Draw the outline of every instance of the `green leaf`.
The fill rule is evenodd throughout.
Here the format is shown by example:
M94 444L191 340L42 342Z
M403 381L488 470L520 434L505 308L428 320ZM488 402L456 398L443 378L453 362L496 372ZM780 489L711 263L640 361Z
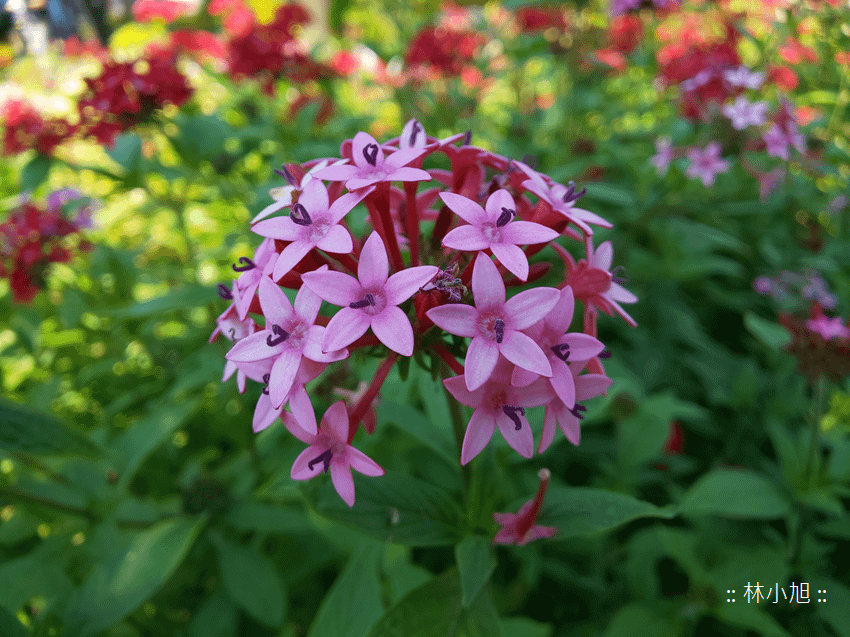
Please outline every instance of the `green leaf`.
M791 336L785 328L781 325L772 321L767 320L748 310L744 315L744 324L748 331L752 334L763 344L769 348L776 351L780 350L791 342Z
M388 400L382 400L378 406L376 412L377 421L380 425L392 423L408 435L430 448L452 464L456 466L457 460L455 450L455 443L445 434L443 429L429 421L420 411L408 405Z
M219 567L221 572L223 585L232 599L253 617L267 626L278 627L283 623L284 615L285 592L278 573L275 567L266 556L251 548L231 542L217 534L210 534L217 551Z
M624 207L633 207L637 204L634 195L627 190L619 187L608 184L596 183L589 183L583 186L587 189L586 196L590 199L606 203L614 204Z
M189 117L181 114L173 119L179 128L179 134L171 139L175 148L188 166L197 166L201 160L213 160L224 151L225 142L234 132L227 123L219 117L213 115Z
M134 319L143 318L181 309L189 310L199 306L204 306L219 298L214 288L197 285L187 285L168 294L142 303L134 303L118 307L104 308L97 312L102 315L123 319Z
M658 614L653 608L639 603L634 603L621 608L603 633L601 637L642 637L650 635L675 635L677 632L671 620Z
M289 506L274 505L255 501L246 501L235 504L228 512L225 519L235 529L242 531L257 531L265 533L277 533L308 532L313 529L306 514L302 509Z
M346 565L323 600L309 633L309 637L323 637L330 634L336 637L363 637L383 613L380 581L378 577L378 569L383 551L383 547L375 542L351 557Z
M609 530L633 520L644 517L657 517L669 519L675 516L674 512L660 508L650 503L641 501L623 494L605 490L585 487L550 487L541 516L540 525L555 525L559 529L554 538L560 539L581 535L597 533Z
M193 616L187 627L189 637L234 637L238 630L238 613L235 605L220 588L201 606Z
M553 625L541 623L524 617L522 617L503 619L501 620L503 634L512 637L551 637L553 633Z
M63 541L58 538L52 537L38 545L31 553L13 558L4 558L0 563L0 605L11 610L17 610L36 595L46 601L48 610L54 603L64 601L73 586L64 571L67 566L67 538Z
M102 451L86 437L75 431L53 415L34 410L29 407L0 398L0 449L42 455L82 455L88 457L97 457L102 455Z
M790 507L790 502L766 477L751 471L718 468L702 476L684 495L679 507L679 512L684 515L715 515L748 518L769 519L782 517L788 514Z
M30 633L20 622L12 612L3 606L0 606L0 634L4 637L29 637Z
M136 133L128 132L122 134L116 138L114 145L111 149L107 149L108 155L117 163L123 167L128 174L133 173L137 171L142 157L142 142L140 137Z
M49 156L38 154L29 161L21 170L21 185L20 187L22 191L33 191L47 178L52 164L52 160Z
M475 600L489 579L496 566L496 560L493 553L491 540L482 536L474 535L465 538L455 548L455 555L459 573L462 593L462 603L464 608L468 608Z
M723 603L717 608L716 616L729 623L751 629L766 637L791 637L771 615L761 609L755 604L744 603L741 599L735 602Z
M452 569L411 592L389 609L368 634L369 637L502 637L501 624L488 594L480 595L469 609L463 608L460 579L456 569Z
M461 514L454 497L446 490L401 472L387 471L383 477L365 477L355 474L356 500L354 507L350 509L340 498L328 481L317 489L307 488L306 495L318 512L326 517L353 527L376 539L412 546L434 546L455 544L459 536L458 526Z
M850 588L831 579L816 574L811 576L810 582L814 582L809 586L815 590L810 590L810 597L817 606L818 613L835 631L841 637L850 637ZM818 603L814 600L824 598L824 594L818 595L817 590L826 590L825 597L827 601Z

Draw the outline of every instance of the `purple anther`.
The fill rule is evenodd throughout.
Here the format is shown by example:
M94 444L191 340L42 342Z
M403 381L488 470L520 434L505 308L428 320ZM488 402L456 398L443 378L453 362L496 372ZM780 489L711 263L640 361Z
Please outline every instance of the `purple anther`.
M503 342L505 324L504 320L500 319L495 319L493 328L496 335L496 342L500 344Z
M247 257L239 257L238 262L243 265L238 266L235 264L232 265L232 269L236 272L244 272L249 271L257 267L255 263L251 259Z
M365 146L362 152L363 152L364 157L369 164L376 167L376 163L379 149L377 145L378 144L370 143Z
M504 413L511 419L514 424L517 431L521 430L521 424L520 415L525 416L525 408L508 405L502 407Z
M567 190L563 197L563 202L568 203L574 202L586 194L586 188L582 188L581 192L575 193L575 181L569 181Z
M563 343L551 347L552 352L554 353L556 357L565 362L568 362L570 350L569 344Z
M508 224L516 214L515 210L502 207L501 209L501 213L496 223L497 227L502 227Z
M220 297L225 300L233 300L233 295L230 289L220 282L217 287L217 291Z
M323 470L326 474L329 471L330 463L333 455L331 450L329 449L313 459L308 462L308 466L309 470L313 470L314 465L321 463L325 464Z
M371 306L375 306L374 296L370 293L366 293L364 299L355 302L351 302L349 305L350 308L355 309L360 309Z
M290 334L287 332L280 326L276 324L272 324L272 332L277 336L267 335L267 345L270 347L274 347L283 343L289 338Z
M607 359L611 357L611 352L606 349L599 354L598 353L598 358Z
M612 281L619 284L626 284L627 280L625 277L625 273L623 276L619 276L618 272L625 272L624 266L617 266L611 271L612 277Z
M307 226L312 224L312 220L304 206L298 202L292 205L292 210L289 217L295 224L302 226Z
M237 340L236 337L236 331L235 327L231 327L228 332L231 341L233 341Z
M463 145L467 146L469 145L471 141L471 137L472 133L471 130L467 130L465 134L464 139L464 143Z
M265 395L269 395L269 390L270 374L268 373L263 375L262 379L265 384L264 388L262 389L262 393Z
M411 148L414 144L418 134L422 129L420 123L415 119L413 125L411 128L411 132L409 142Z
M289 186L297 187L299 185L298 182L287 168L285 164L283 164L280 170L274 170L275 173L283 177L287 182Z
M583 412L587 411L586 407L576 402L575 407L569 410L572 415L581 421L585 417L579 412Z

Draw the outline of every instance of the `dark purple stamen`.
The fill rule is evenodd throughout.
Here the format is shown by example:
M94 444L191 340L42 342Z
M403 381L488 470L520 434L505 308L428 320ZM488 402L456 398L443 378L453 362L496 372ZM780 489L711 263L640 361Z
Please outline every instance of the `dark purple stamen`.
M462 145L469 145L471 141L471 134L472 134L471 130L467 130L465 134L464 139L464 144Z
M379 149L377 145L373 143L369 143L364 147L363 152L364 157L368 163L372 166L376 166L376 163Z
M219 295L222 299L229 300L233 300L233 295L230 289L220 282L217 287L217 291Z
M292 207L292 210L289 217L292 221L298 225L303 226L311 225L312 220L308 213L303 205L299 203L295 203Z
M598 356L600 358L607 359L611 357L611 352L606 349L601 352Z
M235 327L231 327L229 331L230 339L232 341L236 340L236 332Z
M265 384L264 388L262 389L262 393L265 395L269 395L269 387L268 387L270 380L270 373L269 375L268 373L263 375L262 379Z
M238 266L235 264L232 265L232 269L236 272L244 272L249 271L257 267L255 263L251 259L247 257L239 257L238 262L244 265Z
M277 324L272 324L272 331L276 336L278 338L274 338L271 334L267 336L267 345L270 347L274 347L283 343L289 338L290 334Z
M626 284L627 280L624 275L619 277L619 272L624 272L625 270L624 266L617 266L611 271L612 277L612 281L621 284Z
M587 411L586 407L576 402L575 407L569 410L572 415L581 421L585 417L579 412L583 412Z
M586 194L586 188L582 188L581 192L575 193L575 182L571 180L568 184L568 188L563 197L563 201L566 203L574 202Z
M569 352L570 348L569 344L564 343L553 346L551 348L556 357L565 362L568 362L569 356Z
M502 227L508 224L511 220L516 214L515 210L502 207L501 209L501 213L496 223L497 227Z
M284 178L290 186L296 187L299 185L297 181L291 173L287 168L286 165L282 165L280 170L273 171Z
M517 431L521 430L521 424L520 415L524 416L525 412L524 408L506 405L502 407L503 411L513 422Z
M370 306L374 306L375 304L373 295L369 293L365 293L365 298L359 301L349 303L349 307L353 309L361 309Z
M504 320L500 319L496 319L493 328L496 335L496 342L500 344L503 342L505 324Z
M308 462L308 466L309 470L313 470L314 465L321 462L325 465L323 470L326 474L329 470L330 464L332 456L332 451L329 449L313 459Z
M420 124L418 121L414 120L410 136L409 143L412 148L414 144L418 134L422 129Z

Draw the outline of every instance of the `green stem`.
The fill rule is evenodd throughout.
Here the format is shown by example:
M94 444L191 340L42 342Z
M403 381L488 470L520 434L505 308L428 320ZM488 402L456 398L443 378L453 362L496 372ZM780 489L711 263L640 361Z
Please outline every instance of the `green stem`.
M465 432L465 425L461 405L446 389L446 394L458 451L458 458L460 456L462 449ZM471 477L470 467L467 465L461 465L461 472L464 502L468 501L469 488ZM455 375L445 362L441 362L441 369L445 378Z

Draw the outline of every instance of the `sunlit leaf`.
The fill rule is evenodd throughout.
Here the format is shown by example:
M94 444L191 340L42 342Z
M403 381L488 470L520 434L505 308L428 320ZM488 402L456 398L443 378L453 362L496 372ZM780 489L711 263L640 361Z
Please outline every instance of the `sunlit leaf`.
M86 437L76 432L60 420L52 415L0 398L0 449L43 455L80 455L91 457L102 455L102 451Z

